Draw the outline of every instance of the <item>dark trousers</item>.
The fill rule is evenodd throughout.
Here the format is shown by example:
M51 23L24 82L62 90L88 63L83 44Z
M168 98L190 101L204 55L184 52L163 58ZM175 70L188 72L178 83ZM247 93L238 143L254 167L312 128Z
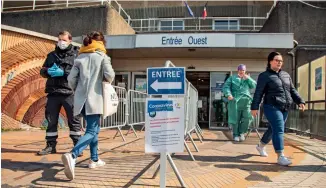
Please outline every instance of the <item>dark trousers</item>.
M73 100L74 96L72 95L64 96L66 95L48 95L47 98L47 102L45 112L45 116L48 122L48 126L46 132L46 138L47 142L51 142L55 144L56 144L56 140L58 137L58 122L60 110L63 105L64 108L67 116L69 129L70 129L70 137L73 141L75 145L78 141L81 135L81 127L80 118L78 117L74 117L73 114Z

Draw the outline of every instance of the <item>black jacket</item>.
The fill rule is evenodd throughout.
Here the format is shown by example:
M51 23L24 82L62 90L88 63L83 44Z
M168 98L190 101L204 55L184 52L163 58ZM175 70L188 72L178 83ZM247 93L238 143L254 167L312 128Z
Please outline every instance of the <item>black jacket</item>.
M263 96L264 94L264 104L272 105L279 109L283 111L287 111L290 107L294 100L297 105L306 103L299 95L293 85L290 75L286 72L281 70L277 73L271 69L267 69L267 70L259 75L257 83L256 89L253 100L251 106L251 110L258 110Z
M69 95L73 94L73 90L69 87L68 83L67 78L74 63L74 61L78 54L79 47L73 46L74 45L69 45L67 49L63 50L62 50L57 47L56 47L54 51L49 53L40 71L41 76L47 79L45 92L51 95ZM47 69L51 67L55 63L56 63L58 67L62 69L64 71L64 75L60 77L53 77L53 78L47 73Z

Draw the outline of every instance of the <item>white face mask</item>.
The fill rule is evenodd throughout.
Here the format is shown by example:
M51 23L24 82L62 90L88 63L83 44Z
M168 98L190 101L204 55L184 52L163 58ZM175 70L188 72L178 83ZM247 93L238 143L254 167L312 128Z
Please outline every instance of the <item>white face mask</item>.
M69 45L69 43L65 41L60 41L62 40L58 41L57 46L62 50L66 49Z

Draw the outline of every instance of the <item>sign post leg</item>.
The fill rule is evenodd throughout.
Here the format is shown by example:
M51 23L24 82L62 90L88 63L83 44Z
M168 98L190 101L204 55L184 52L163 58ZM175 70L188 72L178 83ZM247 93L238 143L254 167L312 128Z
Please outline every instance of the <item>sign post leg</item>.
M166 186L166 165L167 157L167 153L163 152L161 152L160 155L160 188L165 188Z
M182 187L186 187L186 185L183 180L178 170L171 157L169 153L167 156L170 164L176 175Z

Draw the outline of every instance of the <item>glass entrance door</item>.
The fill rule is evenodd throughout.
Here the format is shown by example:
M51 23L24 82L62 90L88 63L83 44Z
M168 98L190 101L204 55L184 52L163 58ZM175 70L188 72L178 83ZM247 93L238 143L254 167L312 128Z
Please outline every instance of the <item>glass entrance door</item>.
M211 72L210 75L210 108L209 127L210 129L219 128L228 128L227 120L228 120L227 104L225 102L223 97L222 88L225 82L228 78L230 76L230 72Z
M113 85L125 88L127 90L131 89L130 88L130 78L131 76L130 72L116 72L114 82L113 80Z

